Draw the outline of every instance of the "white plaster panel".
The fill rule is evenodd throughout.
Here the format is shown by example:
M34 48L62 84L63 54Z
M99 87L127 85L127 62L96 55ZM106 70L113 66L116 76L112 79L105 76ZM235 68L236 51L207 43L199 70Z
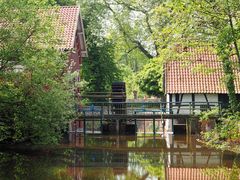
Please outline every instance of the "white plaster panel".
M181 105L179 112L181 114L189 114L190 112L190 104L188 103L192 102L192 94L184 94L183 97ZM204 94L195 94L195 108L194 113L200 113L200 105L197 104L202 103L202 105L207 105L207 103ZM217 106L218 98L218 94L206 94L208 101L211 106ZM174 93L172 96L173 108L173 112L174 114L177 113L179 107L178 106L175 102L176 96ZM169 102L169 94L167 97L167 102ZM179 96L179 102L181 99L181 93Z

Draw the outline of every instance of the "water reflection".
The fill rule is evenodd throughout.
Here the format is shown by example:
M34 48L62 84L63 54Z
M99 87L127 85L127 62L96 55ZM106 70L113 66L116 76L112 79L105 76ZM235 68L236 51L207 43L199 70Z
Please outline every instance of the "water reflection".
M54 179L108 179L183 179L239 179L240 157L229 152L223 152L201 146L196 140L195 136L174 136L170 135L165 137L146 137L124 136L77 136L72 133L69 137L69 142L58 147L54 148L45 148L44 151L28 151L10 150L5 149L0 150L0 179Z

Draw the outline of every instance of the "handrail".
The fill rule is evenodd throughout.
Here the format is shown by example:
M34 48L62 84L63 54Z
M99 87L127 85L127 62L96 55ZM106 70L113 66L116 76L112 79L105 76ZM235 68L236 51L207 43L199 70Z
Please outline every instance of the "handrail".
M221 102L181 102L181 104L180 105L175 102L122 102L91 102L93 103L88 103L79 108L79 112L83 112L85 115L88 111L94 113L98 112L104 115L107 114L107 115L114 114L126 114L147 113L161 113L180 114L191 114L189 115L199 114L200 112L210 110L215 107L220 109L219 110L220 114L221 112Z
M180 102L99 102L95 101L97 102L89 102L86 104L97 104L95 103L100 104L172 104L176 106L180 106L179 105L178 103L180 103ZM198 101L200 102L195 101L197 102L181 102L181 104L181 105L184 104L205 104L203 105L207 104L205 105L210 104L221 104L223 103L219 101L218 103L218 101L208 102L204 102Z

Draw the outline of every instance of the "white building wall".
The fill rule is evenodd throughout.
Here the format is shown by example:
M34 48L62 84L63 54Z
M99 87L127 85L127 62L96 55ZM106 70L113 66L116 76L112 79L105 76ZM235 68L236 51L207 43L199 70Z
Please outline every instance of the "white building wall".
M179 106L176 102L176 94L172 94L172 108L173 114L178 114L176 113L183 114L189 114L194 112L196 114L201 113L201 107L202 109L205 105L207 109L207 103L204 94L194 94L194 98L195 106L193 111L192 100L192 94L183 94L182 102L181 102L179 112L178 111ZM218 94L206 94L208 102L212 109L214 106L218 106ZM171 119L167 119L165 128L166 132L171 133L169 134L173 133L173 123L175 124L176 122ZM165 112L170 113L170 94L168 94L167 93L166 98L167 106L166 104L167 111ZM181 95L180 93L179 96L179 101L181 101Z
M207 102L205 97L204 94L194 94L195 106L193 110L192 98L192 94L183 94L183 97L182 102L181 100L181 96L182 94L179 94L179 100L181 103L180 108L179 107L179 106L176 102L176 94L173 94L172 97L172 106L173 114L177 114L177 112L180 114L186 114L193 113L194 110L194 113L200 113L201 110L200 110L202 106L207 106ZM206 94L208 101L210 106L217 106L218 104L218 94ZM167 95L168 98L171 95ZM169 102L169 99L167 99L167 102ZM179 113L178 110L178 108L179 109Z

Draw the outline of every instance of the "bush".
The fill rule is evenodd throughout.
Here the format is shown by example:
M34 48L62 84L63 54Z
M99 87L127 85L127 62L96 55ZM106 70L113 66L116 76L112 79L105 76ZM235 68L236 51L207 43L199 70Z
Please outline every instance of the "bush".
M215 127L215 128L208 132L202 132L202 137L205 142L211 146L217 147L218 148L232 150L239 153L240 151L240 146L239 148L240 142L240 112L237 112L233 113L229 111L225 111L227 112L224 112L222 117L220 118L218 123Z
M71 77L67 78L65 73L67 56L55 49L57 40L53 35L55 34L51 19L44 19L38 10L48 8L47 1L40 0L30 1L0 1L0 20L6 24L0 27L0 40L1 44L0 53L0 143L21 143L25 142L41 144L54 143L58 142L65 127L68 122L74 115L73 87L69 84Z

